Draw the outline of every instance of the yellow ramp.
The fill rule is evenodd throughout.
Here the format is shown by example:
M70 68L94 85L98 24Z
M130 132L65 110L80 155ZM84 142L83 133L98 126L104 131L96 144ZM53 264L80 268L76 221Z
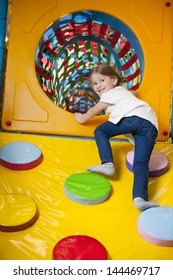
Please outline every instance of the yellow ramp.
M53 260L52 256L53 248L60 239L70 235L87 235L97 239L103 244L109 253L110 259L115 260L171 260L173 257L173 247L161 247L153 245L146 241L138 234L137 227L137 222L140 212L134 208L131 194L132 190L133 174L127 170L125 163L126 155L133 147L129 142L111 142L115 159L116 175L112 178L108 179L112 187L112 191L108 200L98 205L84 205L73 202L64 194L64 182L69 175L76 173L85 172L87 166L99 163L97 149L94 141L90 139L59 138L46 136L27 135L8 133L0 133L0 147L12 141L28 141L38 146L42 151L44 158L40 165L33 169L22 171L14 171L6 168L0 165L0 194L11 193L23 194L32 198L35 202L38 208L39 216L35 223L30 227L24 230L16 232L0 232L0 260L26 259L35 260ZM167 172L159 177L149 179L149 197L163 206L168 206L173 207L172 185L173 177L172 171L173 153L173 149L172 144L156 144L155 149L165 154L169 161L169 168Z

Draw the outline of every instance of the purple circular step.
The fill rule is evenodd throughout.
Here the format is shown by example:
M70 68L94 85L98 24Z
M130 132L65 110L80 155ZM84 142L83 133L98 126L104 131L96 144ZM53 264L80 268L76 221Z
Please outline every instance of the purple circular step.
M155 177L159 176L163 174L167 171L168 167L168 160L166 156L162 153L158 151L154 150L153 149L149 163L149 176L151 177ZM127 153L126 160L126 166L129 171L133 172L133 166L134 154L134 150L131 150L131 151Z

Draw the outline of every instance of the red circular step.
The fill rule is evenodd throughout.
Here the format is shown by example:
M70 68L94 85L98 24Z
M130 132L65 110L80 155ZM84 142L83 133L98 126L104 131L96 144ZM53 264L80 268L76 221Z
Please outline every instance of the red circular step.
M96 239L95 238L84 235L71 235L73 236L68 236L60 240L56 245L53 250L53 256L54 260L106 260L108 259L108 255L107 251L103 245Z

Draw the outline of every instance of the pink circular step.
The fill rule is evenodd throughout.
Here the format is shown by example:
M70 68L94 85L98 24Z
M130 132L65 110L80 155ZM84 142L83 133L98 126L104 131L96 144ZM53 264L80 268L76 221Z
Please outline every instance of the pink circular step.
M4 145L4 146L0 148L0 164L7 168L14 170L26 170L31 169L35 167L40 164L43 158L43 156L39 148L35 145L31 143L23 141L15 141L17 142L12 142Z
M151 177L155 177L159 176L163 174L167 171L168 167L168 160L166 156L162 153L158 151L154 150L153 149L149 163L149 176ZM134 154L134 150L131 150L131 151L127 153L126 160L126 166L129 171L133 172L133 166Z
M137 228L140 235L147 241L155 245L160 246L169 247L173 247L173 208L165 206L161 206L163 207L156 207L150 208L144 211L139 215L137 223Z
M68 236L60 240L55 246L53 250L53 256L54 260L106 260L108 259L108 255L107 251L103 245L96 239L95 238L84 235L71 235L73 236Z

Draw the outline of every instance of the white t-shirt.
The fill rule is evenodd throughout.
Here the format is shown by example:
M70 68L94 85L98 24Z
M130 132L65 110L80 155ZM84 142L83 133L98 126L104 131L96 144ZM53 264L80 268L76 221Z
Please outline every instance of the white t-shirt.
M152 109L147 103L137 98L128 90L121 86L118 86L114 88L105 93L101 95L100 101L103 102L110 104L111 105L107 107L106 111L109 115L109 121L115 124L117 124L122 118L127 117L134 116L138 116L149 121L158 129L158 125L157 118L154 111ZM133 138L131 134L130 135L126 134L125 136L134 144L134 142Z

